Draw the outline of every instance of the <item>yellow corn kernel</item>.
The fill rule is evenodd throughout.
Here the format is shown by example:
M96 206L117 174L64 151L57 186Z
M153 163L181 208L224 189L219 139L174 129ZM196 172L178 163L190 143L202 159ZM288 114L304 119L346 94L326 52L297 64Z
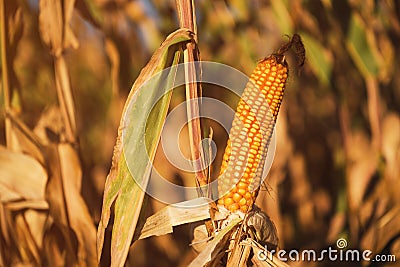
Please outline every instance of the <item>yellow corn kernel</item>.
M240 195L245 196L246 192L247 191L243 188L238 188L237 192L238 192Z
M246 205L247 202L245 198L243 197L237 202L241 208L242 207L245 205Z
M249 211L249 206L245 204L240 206L240 209L243 213L247 213L245 212Z
M242 197L239 193L235 193L232 198L234 202L238 203L241 199Z
M232 212L234 212L240 209L240 208L239 204L235 203L234 203L230 205L226 208Z

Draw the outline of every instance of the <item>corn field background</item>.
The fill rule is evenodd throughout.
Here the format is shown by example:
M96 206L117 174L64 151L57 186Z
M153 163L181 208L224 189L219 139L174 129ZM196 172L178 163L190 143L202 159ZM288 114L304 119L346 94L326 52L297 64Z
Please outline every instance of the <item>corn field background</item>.
M285 1L197 0L196 7L198 42L202 60L225 63L249 75L258 60L272 53L293 33L301 34L306 50L306 61L303 68L298 69L294 58L289 58L290 75L277 126L277 145L275 158L265 186L258 198L258 205L266 211L277 226L281 249L324 249L335 246L338 238L346 238L349 248L371 251L375 254L394 254L398 263L363 262L363 266L399 266L400 258L400 159L400 2L393 0L302 0ZM122 109L132 84L145 64L167 35L179 27L175 1L81 0L1 0L0 189L0 266L96 266L96 230L100 218L105 179L110 168L112 153ZM193 225L176 226L173 234L141 240L131 247L126 266L185 266L196 256L189 244L192 238ZM177 184L194 186L194 174L179 170L167 161L160 150L156 155L155 166L159 172ZM218 152L212 171L213 177L217 176L227 137L222 128L210 121L205 121L204 129L212 127ZM238 100L226 91L204 86L203 95L222 100L234 108ZM298 262L288 262L292 266L351 266L349 262ZM151 198L145 211L149 216L166 205ZM174 90L170 110L185 100L184 90ZM186 127L179 138L184 154L190 156ZM103 253L101 266L109 266L110 255ZM110 231L106 231L106 244L110 239Z

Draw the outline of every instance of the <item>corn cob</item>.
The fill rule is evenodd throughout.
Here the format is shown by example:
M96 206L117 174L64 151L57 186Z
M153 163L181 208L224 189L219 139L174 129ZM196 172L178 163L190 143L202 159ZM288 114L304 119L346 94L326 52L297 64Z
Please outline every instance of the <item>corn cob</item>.
M286 80L288 76L288 66L284 54L293 45L299 59L299 66L303 65L305 56L305 51L299 35L295 34L289 42L281 47L278 52L260 61L253 72L240 100L236 111L222 163L220 174L218 180L218 188L220 196L218 204L223 206L232 212L240 210L245 213L251 210L257 196L262 177L262 173L269 143L270 142L284 92Z

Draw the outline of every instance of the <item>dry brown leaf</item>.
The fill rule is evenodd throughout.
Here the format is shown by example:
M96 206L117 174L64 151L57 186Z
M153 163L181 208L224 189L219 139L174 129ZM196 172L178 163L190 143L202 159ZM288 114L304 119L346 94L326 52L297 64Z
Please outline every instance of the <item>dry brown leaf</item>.
M168 206L164 208L155 214L147 218L146 222L141 232L139 239L141 239L156 235L158 236L174 232L173 231L173 226L176 226L188 223L200 221L205 220L210 218L209 208L209 204L211 200L204 198L200 198L192 200L187 201L177 204Z
M21 257L23 262L26 263L32 262L36 264L40 264L40 252L39 247L32 235L32 233L23 213L18 213L14 221L14 225L17 235L16 239L18 244L17 248Z
M62 1L42 0L40 2L39 24L39 28L43 42L48 46L54 55L59 56L62 51L62 40L63 26Z
M70 47L76 48L78 46L78 42L71 29L70 30L69 22L71 18L74 4L74 0L59 1L47 0L40 0L39 27L40 32L43 42L48 46L54 56L59 57L64 49Z
M222 250L224 250L233 230L237 228L235 227L243 220L240 218L235 218L223 229L219 232L216 235L212 240L208 242L206 246L198 256L190 263L189 267L208 266L213 266L219 262L219 258L218 256Z
M63 1L64 21L64 34L63 45L64 49L70 47L70 46L75 49L78 48L79 44L77 39L72 30L69 24L71 19L73 15L75 0L65 0Z
M397 260L398 259L400 258L400 239L398 236L397 238L393 243L391 247L391 254L392 252L395 256Z
M400 116L394 113L390 113L383 119L382 132L382 152L386 162L386 172L388 176L391 180L394 180L400 176L400 170L399 166L400 158Z
M55 77L57 93L64 125L64 131L61 132L63 140L66 140L72 143L76 143L76 121L75 108L71 90L70 78L65 59L62 53L66 48L71 47L76 48L78 43L69 26L75 0L56 1L40 0L39 27L40 33L43 40L47 45L55 58Z
M0 248L3 250L9 251L5 257L4 261L13 266L18 266L19 263L23 266L41 266L41 257L42 241L44 233L44 225L47 219L47 212L39 212L27 209L20 212L11 212L0 205L0 219L2 239L6 242L0 243Z
M24 22L23 24L22 8L18 5L17 1L1 1L0 8L1 13L0 17L1 33L1 44L2 50L1 54L2 62L2 87L1 91L3 96L2 101L2 107L8 114L13 110L20 111L20 105L13 102L13 93L19 89L19 83L13 63L17 56L17 49L23 34ZM18 139L13 130L13 126L10 118L6 116L5 121L5 134L7 147L14 151L20 151L20 145Z
M7 5L6 12L6 16L8 19L8 26L7 24L8 32L9 36L8 36L10 44L12 46L16 46L22 35L23 29L24 28L23 19L22 8L16 3L8 2Z
M296 154L291 157L289 164L289 170L293 180L293 192L291 197L293 198L293 203L303 203L297 206L297 214L300 223L303 227L307 226L308 227L312 226L315 219L315 214L313 204L309 196L310 196L312 190L310 182L307 177L307 167L305 157L303 154Z
M120 55L118 51L116 44L109 38L105 40L105 50L110 61L111 65L111 72L110 70L113 96L114 101L118 100L118 98L120 87L119 81L120 65Z
M0 206L3 209L0 209L0 213L2 224L1 232L2 234L2 242L0 242L0 249L8 251L11 253L3 254L5 262L13 262L15 257L19 262L21 258L18 254L18 249L15 251L12 249L20 247L16 244L20 243L18 234L15 225L15 218L13 218L12 213L8 210Z
M40 0L39 25L39 30L43 41L49 48L52 54L55 58L55 77L57 93L63 120L64 122L64 131L61 133L66 140L72 143L76 142L76 132L75 109L71 89L69 72L63 55L64 50L70 47L77 48L78 42L69 25L72 15L75 0L54 1L48 0Z
M27 209L42 210L48 210L48 203L44 200L24 200L22 201L14 202L10 202L5 205L7 209L8 209L11 211L15 211Z
M389 192L391 191L390 185L386 184L383 180L375 186L374 190L371 194L369 198L361 205L358 211L357 221L359 222L361 227L366 229L370 227L374 223L386 214L388 210L392 207L392 203L391 196Z
M45 228L48 219L48 215L47 211L45 212L38 211L30 209L27 209L23 214L27 225L28 225L30 233L34 242L35 242L38 247L38 248L42 249L43 242L43 238L46 227Z
M254 266L265 267L289 267L289 265L284 262L281 261L276 257L269 251L268 251L253 240L249 238L248 239L244 241L244 243L248 243L253 249L254 257L253 255L252 262L256 265Z
M41 149L42 145L39 139L35 135L29 127L12 111L8 111L7 116L10 121L10 127L9 131L10 131L12 138L11 145L6 145L13 151L17 151L22 152L28 154L38 161L40 164L45 165L45 161L43 153Z
M70 264L74 266L77 264L77 260L74 245L76 241L75 238L71 233L72 229L70 224L68 210L64 181L67 183L72 180L81 179L73 176L68 177L63 175L63 170L62 165L65 161L70 161L70 159L63 159L61 158L58 145L54 144L49 146L48 150L49 160L49 172L50 174L48 183L46 189L46 199L49 204L50 215L54 221L56 229L61 232L51 231L58 235L61 233L65 242L57 246L57 241L60 237L56 236L52 237L50 236L46 236L46 246L48 243L49 247L45 249L50 250L54 250L59 247L58 251L62 251L65 247L66 252L64 260L66 265ZM71 166L73 171L76 167L81 168L78 166ZM55 250L52 254L56 255ZM47 234L50 235L51 232Z
M0 233L2 237L3 237L5 242L3 243L9 244L10 242L10 236L7 230L7 217L5 213L5 209L1 202L0 203ZM1 258L1 254L0 252L0 256ZM1 259L0 262L1 264Z
M350 210L354 211L360 206L364 197L368 185L373 175L377 168L377 161L378 157L377 153L372 146L365 133L359 131L353 133L351 140L349 152L348 156L349 158L349 165L347 169L347 193Z
M193 229L193 240L191 244L192 248L197 252L199 252L203 251L206 246L208 240L209 242L210 238L208 235L207 229L205 224L201 224Z
M43 111L38 122L37 122L33 131L35 135L39 138L41 143L45 146L51 143L55 143L59 141L59 137L58 134L62 131L63 127L60 108L54 105Z
M3 147L0 146L0 201L5 204L12 201L31 200L44 201L44 193L47 180L47 174L45 170L36 160L29 156L20 153L8 151Z
M340 233L342 232L346 222L346 214L343 212L337 212L331 219L330 221L329 230L327 234L326 241L329 243L334 243L337 239Z
M374 223L371 227L363 236L360 247L365 250L367 249L371 250L375 254L381 252L383 249L393 237L400 235L400 205L397 205L392 208L383 216Z
M247 244L243 244L241 241L240 243L233 247L233 250L230 255L228 260L227 267L234 267L236 266L243 267L247 266L247 262L248 262L251 250L251 247Z
M65 239L59 229L53 224L50 228L46 230L43 241L43 251L46 256L46 260L49 266L76 266L76 264L74 265L71 258L65 258L65 249L64 251L65 243Z
M69 74L67 66L64 58L65 57L61 56L55 59L55 76L58 99L60 103L60 107L63 121L63 125L65 130L61 132L62 136L62 139L66 138L66 140L72 143L76 143L76 120L74 100L73 100Z
M50 167L51 174L46 190L46 197L49 203L51 215L62 232L65 239L65 246L67 250L66 260L70 260L81 266L94 266L97 264L95 247L96 241L96 231L88 210L82 196L80 195L82 174L79 159L76 152L72 146L68 144L60 144L58 145L52 145L49 151ZM75 254L75 242L78 242L78 250ZM76 235L71 235L71 229Z

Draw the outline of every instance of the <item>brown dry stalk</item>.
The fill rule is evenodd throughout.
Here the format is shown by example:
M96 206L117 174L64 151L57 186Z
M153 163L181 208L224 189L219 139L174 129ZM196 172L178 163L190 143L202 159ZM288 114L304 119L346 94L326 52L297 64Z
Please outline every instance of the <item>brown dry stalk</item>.
M10 97L9 76L8 69L9 67L7 63L7 39L6 22L5 5L4 0L0 0L0 12L1 42L2 72L2 76L4 95L4 103L5 109L7 112L10 108ZM12 136L11 127L11 123L10 118L6 115L5 122L5 128L7 148L12 144L11 140Z
M375 77L367 77L365 80L367 88L367 92L368 98L367 97L368 105L368 112L372 135L372 144L377 151L381 150L382 141L381 124L381 115L380 102L379 85Z
M184 62L188 64L185 65L185 80L187 107L188 126L191 154L191 158L193 162L196 180L201 187L207 185L208 181L207 175L205 171L205 165L203 157L204 153L201 143L202 136L201 135L201 131L198 100L201 95L198 90L198 83L196 83L196 71L194 61L197 61L199 58L195 42L188 42L184 51ZM195 40L197 39L197 30L194 11L195 9L193 0L177 0L176 4L181 28L187 28L193 32ZM200 192L202 196L206 196L205 192Z
M57 93L58 98L65 127L66 141L72 143L76 143L76 121L75 114L74 101L72 95L68 69L63 56L58 56L60 57L55 58L55 74Z

